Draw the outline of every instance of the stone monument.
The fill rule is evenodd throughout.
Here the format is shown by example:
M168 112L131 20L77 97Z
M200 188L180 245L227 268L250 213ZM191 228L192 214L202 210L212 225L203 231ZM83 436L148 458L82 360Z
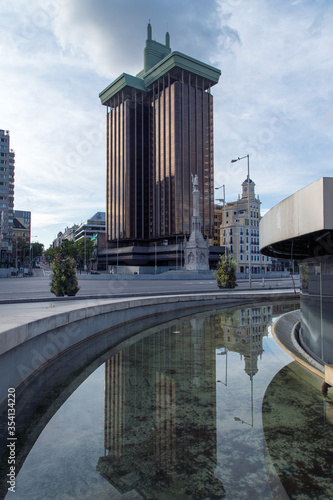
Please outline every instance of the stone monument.
M199 199L200 193L198 188L199 186L198 176L192 174L192 179L193 189L192 193L193 197L193 205L192 228L190 237L185 246L184 252L185 264L185 270L198 272L209 271L209 246L205 241L201 232L201 218L199 214Z

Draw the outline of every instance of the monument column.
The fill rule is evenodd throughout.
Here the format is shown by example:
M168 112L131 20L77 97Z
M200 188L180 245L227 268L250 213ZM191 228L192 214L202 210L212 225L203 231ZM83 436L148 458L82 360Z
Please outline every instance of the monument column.
M199 186L198 175L192 175L193 192L192 190L193 205L192 228L190 237L184 249L185 265L185 270L198 272L209 271L209 246L205 241L201 232L201 218L199 214L199 199L200 193L198 188Z

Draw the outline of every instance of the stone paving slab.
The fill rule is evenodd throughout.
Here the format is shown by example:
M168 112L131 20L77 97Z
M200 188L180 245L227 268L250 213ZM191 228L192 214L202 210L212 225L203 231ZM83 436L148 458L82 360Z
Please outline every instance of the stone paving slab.
M42 302L42 301L18 303L0 304L0 332L28 323L44 318L79 309L83 309L99 304L103 304L113 302L119 302L125 299L97 299L92 299L77 301L62 301L64 302L50 301Z

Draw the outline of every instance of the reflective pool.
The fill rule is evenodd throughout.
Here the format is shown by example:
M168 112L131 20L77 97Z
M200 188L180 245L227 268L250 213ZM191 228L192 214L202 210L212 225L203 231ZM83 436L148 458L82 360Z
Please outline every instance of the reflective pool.
M187 316L142 332L108 351L105 345L94 361L90 360L84 371L70 373L67 368L71 362L66 356L48 371L39 375L50 380L61 373L67 374L57 388L47 390L39 378L22 395L22 413L26 412L30 403L35 409L26 419L23 432L18 437L22 447L18 452L22 465L16 479L15 500L126 499L242 499L333 498L332 477L332 451L333 435L332 398L323 398L320 392L320 382L295 363L276 343L270 333L271 320L291 306L282 304L268 304ZM4 485L2 498L12 498L11 494ZM80 357L80 349L88 350L86 344L74 353Z

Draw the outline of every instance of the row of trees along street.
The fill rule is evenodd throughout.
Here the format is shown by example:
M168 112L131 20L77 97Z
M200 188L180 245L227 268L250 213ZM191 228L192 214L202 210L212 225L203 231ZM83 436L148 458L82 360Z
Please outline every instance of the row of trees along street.
M57 256L61 254L64 256L71 257L75 261L77 268L82 269L90 266L91 261L95 247L95 243L88 238L82 238L75 242L68 240L63 240L61 245L55 248L51 247L45 251L45 256L48 261L51 262L55 260Z

